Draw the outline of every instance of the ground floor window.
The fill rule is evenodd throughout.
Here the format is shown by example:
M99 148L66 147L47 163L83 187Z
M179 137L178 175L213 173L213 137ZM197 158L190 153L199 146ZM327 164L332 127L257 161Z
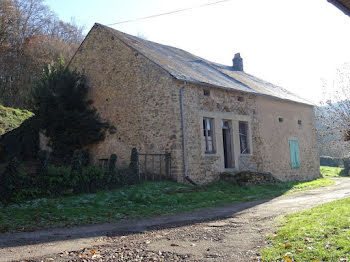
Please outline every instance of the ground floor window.
M203 118L203 137L205 141L205 153L215 153L214 142L214 132L213 119L207 118Z
M240 150L241 154L250 154L250 150L248 136L248 122L239 121L239 132L240 146Z
M299 149L298 140L289 140L290 156L291 169L292 168L300 168L300 164Z

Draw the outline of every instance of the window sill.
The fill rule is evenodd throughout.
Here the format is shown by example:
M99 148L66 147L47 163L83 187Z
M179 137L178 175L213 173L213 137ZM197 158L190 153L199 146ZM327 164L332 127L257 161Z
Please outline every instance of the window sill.
M236 172L239 170L236 168L224 168L224 172Z
M254 155L252 153L246 154L244 154L240 153L239 156L249 156L247 157Z
M204 156L211 157L217 156L219 155L215 152L212 152L208 153L210 152L206 152L205 151Z

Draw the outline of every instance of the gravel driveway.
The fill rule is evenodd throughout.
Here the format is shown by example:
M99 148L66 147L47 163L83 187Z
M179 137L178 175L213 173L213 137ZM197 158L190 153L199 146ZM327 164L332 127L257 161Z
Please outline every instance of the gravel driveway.
M23 260L28 261L236 261L259 261L258 250L266 244L264 237L267 233L272 232L274 227L274 219L279 216L312 207L320 204L350 196L350 178L335 178L337 185L283 196L268 200L257 201L217 208L213 208L169 216L162 216L148 219L123 221L112 224L91 225L72 228L57 229L42 231L0 235L0 261Z

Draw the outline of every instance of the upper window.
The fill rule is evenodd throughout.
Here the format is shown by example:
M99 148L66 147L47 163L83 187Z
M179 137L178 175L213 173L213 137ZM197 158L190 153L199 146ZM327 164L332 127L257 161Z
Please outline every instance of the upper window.
M210 96L210 90L206 89L204 89L203 92L204 96Z
M289 140L290 156L291 168L300 168L300 164L299 149L298 140Z
M214 133L213 120L208 118L203 118L203 135L205 142L205 153L213 153L215 152L214 147Z
M240 120L239 125L239 130L240 146L240 150L241 154L250 154L250 151L248 137L248 122L241 122Z

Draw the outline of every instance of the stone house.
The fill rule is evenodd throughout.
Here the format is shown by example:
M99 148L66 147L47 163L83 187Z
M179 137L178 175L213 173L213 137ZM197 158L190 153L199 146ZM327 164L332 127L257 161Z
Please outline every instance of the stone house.
M113 153L117 153L119 165L125 165L129 162L131 148L136 147L140 153L171 153L171 175L180 182L186 181L186 176L196 183L203 184L215 180L221 172L247 170L262 172L270 172L282 180L301 180L312 179L319 176L319 162L314 123L314 109L312 104L282 88L255 77L244 72L242 59L239 54L235 54L232 67L211 62L191 54L183 50L141 39L115 30L96 23L86 37L69 64L69 68L85 74L91 87L90 96L101 117L109 121L114 127L112 131L108 132L105 140L90 147L94 160L106 158Z

